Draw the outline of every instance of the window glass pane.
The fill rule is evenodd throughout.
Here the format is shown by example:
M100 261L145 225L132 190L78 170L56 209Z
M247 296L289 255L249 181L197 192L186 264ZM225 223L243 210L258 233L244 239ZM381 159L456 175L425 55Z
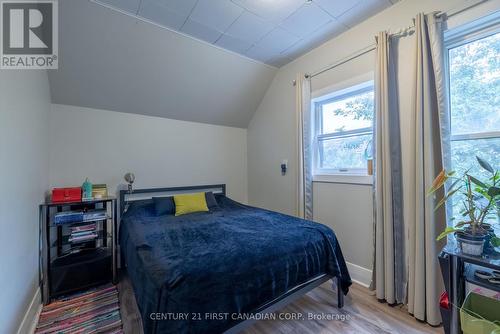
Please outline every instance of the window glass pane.
M368 134L366 135L361 135L344 138L336 138L323 140L319 142L320 150L320 157L322 155L321 168L330 169L349 169L356 168L367 169L367 164L365 155L365 151L372 138L372 134Z
M451 129L453 134L461 134L494 131L500 131L500 33L490 36L449 50L450 78Z
M461 175L470 169L469 174L476 176L481 179L491 176L490 174L480 167L476 159L476 155L487 161L496 169L500 169L500 138L493 138L491 139L468 140L454 141L451 142L452 154L452 165L457 174Z
M500 138L493 138L491 139L470 140L452 141L451 143L452 155L452 162L453 170L457 171L457 176L461 176L469 169L469 174L474 176L481 180L486 180L492 175L480 167L475 157L477 155L489 162L495 170L500 168ZM462 199L458 196L453 199L453 212L455 217L459 217L459 213L462 209Z
M374 114L374 95L373 91L363 93L330 103L322 105L322 133L332 133L341 131L345 131L363 128L371 127Z

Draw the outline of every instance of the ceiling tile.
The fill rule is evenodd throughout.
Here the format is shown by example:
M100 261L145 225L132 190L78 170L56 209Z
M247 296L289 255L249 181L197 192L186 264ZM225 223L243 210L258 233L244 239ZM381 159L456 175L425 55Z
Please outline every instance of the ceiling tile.
M250 43L254 43L260 40L264 36L272 30L274 26L256 15L248 11L244 11L242 15L225 31L225 33L241 40L246 41Z
M232 36L224 34L215 44L221 47L241 54L248 50L252 45L252 43L244 41L241 40Z
M306 38L301 40L282 53L291 59L294 59L300 56L317 47L336 36L347 30L347 27L335 20L333 20L320 28L311 34Z
M141 7L149 3L155 3L170 10L178 15L183 16L187 18L193 9L197 1L195 0L142 0Z
M337 18L358 4L361 0L353 0L349 1L341 0L314 0L315 3L325 10L331 15Z
M243 8L236 5L229 0L199 0L191 14L190 19L216 30L224 32L243 12Z
M279 53L272 52L268 49L257 46L253 46L247 51L244 54L249 57L266 63L268 61L274 58L279 56Z
M230 0L234 3L241 6L251 12L267 20L271 21L275 23L279 23L295 12L299 8L304 4L305 0Z
M183 26L181 30L183 32L196 38L206 41L210 43L214 43L222 34L222 33L216 30L206 26L202 24L191 19L188 19Z
M266 49L273 53L279 54L291 46L299 40L298 37L288 32L283 29L278 27L265 36L262 40L257 43L257 46L261 48Z
M140 0L98 0L96 1L125 11L131 13L135 15L136 14L139 7Z
M352 27L360 23L370 17L383 10L391 5L389 1L383 0L360 0L356 6L349 10L338 18L339 21L349 27Z
M139 13L139 16L143 17L156 23L176 30L180 29L188 17L189 13L181 10L177 11L175 8L167 7L165 3L161 3L157 0L143 0Z
M292 61L293 59L286 57L288 56L281 55L280 56L272 58L267 61L267 64L280 68L281 67Z
M285 29L300 37L305 37L321 27L332 20L333 18L323 10L313 3L308 3L310 4L305 4L282 23L281 26Z

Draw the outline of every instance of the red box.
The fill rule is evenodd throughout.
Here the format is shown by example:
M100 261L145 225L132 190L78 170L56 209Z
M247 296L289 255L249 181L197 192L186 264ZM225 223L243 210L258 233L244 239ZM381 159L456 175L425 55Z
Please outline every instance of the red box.
M81 187L73 187L69 188L54 188L52 191L52 201L55 202L64 202L81 201L82 199L82 192Z

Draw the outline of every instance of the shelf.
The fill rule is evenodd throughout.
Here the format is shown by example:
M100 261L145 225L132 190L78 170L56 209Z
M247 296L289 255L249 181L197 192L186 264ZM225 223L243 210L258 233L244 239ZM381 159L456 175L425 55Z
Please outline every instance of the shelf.
M87 200L81 201L83 200L79 201L57 202L53 202L49 199L46 203L39 205L42 206L62 206L79 205L92 204L97 203L108 202L112 201L116 199L116 197L112 196L107 196L109 197L105 197L98 199Z
M465 269L464 272L465 280L468 282L479 286L485 288L498 292L500 292L500 285L493 284L484 279L479 278L474 275L475 270L487 271L485 272L491 272L492 270L485 267L475 265L471 264L467 264Z
M101 248L90 250L85 250L78 253L73 254L57 258L51 264L51 269L62 268L66 267L79 266L86 263L90 263L104 258L111 257L112 252L110 247L101 247Z
M113 279L112 258L113 253L111 248L103 248L95 250L83 252L79 254L70 255L63 258L58 259L51 263L49 271L50 281L50 291L51 297L62 295L75 291L79 291L89 286L111 281Z
M95 222L105 221L113 218L112 216L108 215L107 214L106 218L98 218L90 219L79 222L74 222L59 224L49 224L49 227L69 226L74 226L87 224Z
M117 225L116 208L116 198L111 196L87 201L49 202L40 205L40 244L41 248L40 271L43 304L47 304L57 296L79 291L87 287L108 282L116 282L117 275L116 260L117 239L115 238ZM96 234L95 238L70 242L72 229L76 230L86 225L90 225L92 232ZM91 218L83 220L81 213L69 218L77 221L58 224L54 224L56 215L68 211L89 213L86 217ZM100 214L101 216L92 216L92 214Z
M454 236L450 235L447 245L443 248L443 252L448 254L459 258L466 263L470 263L489 268L499 270L500 266L500 247L487 249L481 256L475 256L464 254L459 247L457 242Z
M61 245L63 246L80 245L78 244L93 242L104 239L105 236L108 240L112 238L112 234L108 233L105 235L104 231L100 230L95 232L98 236L92 239L76 241L69 241L70 236L72 235L68 235L62 236ZM52 243L52 247L54 247L58 246L57 241L57 240Z

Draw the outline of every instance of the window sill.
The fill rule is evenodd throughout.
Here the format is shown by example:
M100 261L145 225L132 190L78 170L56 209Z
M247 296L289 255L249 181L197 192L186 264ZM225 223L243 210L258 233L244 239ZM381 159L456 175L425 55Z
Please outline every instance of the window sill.
M372 186L373 182L373 175L357 174L330 174L322 175L313 175L313 182L328 183L352 184L367 185Z

